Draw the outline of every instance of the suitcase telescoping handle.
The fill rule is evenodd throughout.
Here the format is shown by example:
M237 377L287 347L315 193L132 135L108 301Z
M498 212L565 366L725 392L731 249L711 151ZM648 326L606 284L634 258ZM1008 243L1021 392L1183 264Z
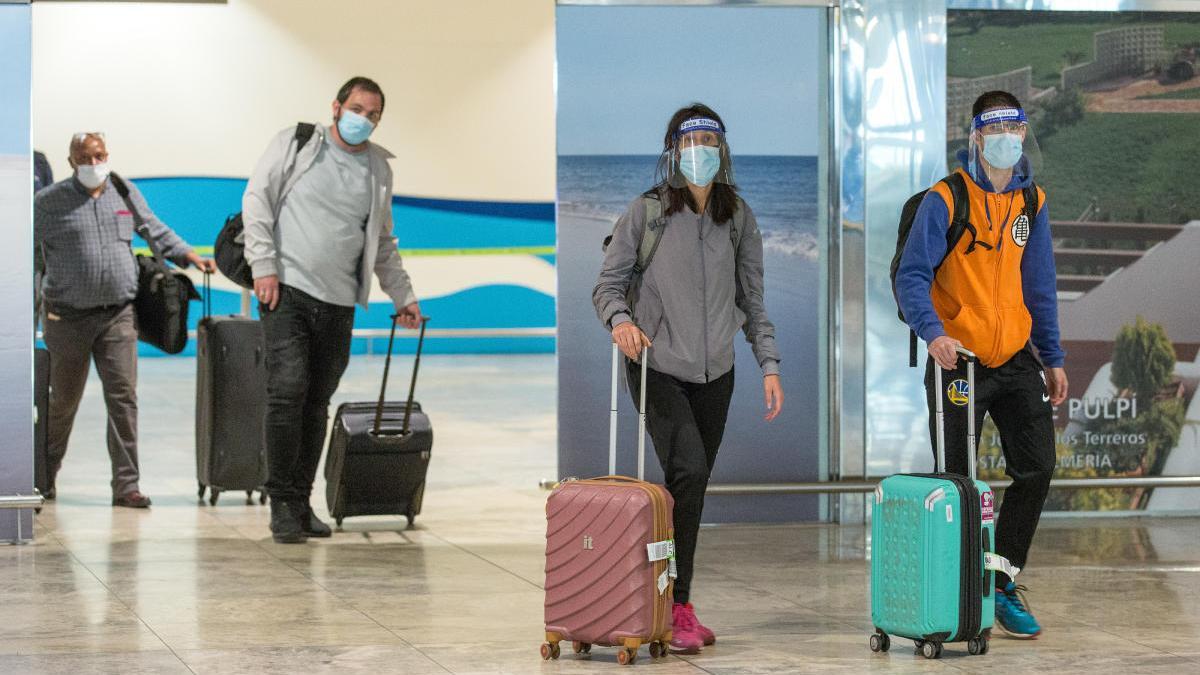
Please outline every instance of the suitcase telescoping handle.
M619 368L622 361L622 355L617 344L614 343L612 349L612 362L610 412L609 458L609 476L617 475L616 462L616 445L618 410ZM645 414L646 402L648 347L643 347L640 361L641 369L641 383L639 387L638 455L637 476L638 480L644 480L645 458L646 415Z
M203 306L204 318L209 318L212 314L212 299L211 272L204 270L203 273L203 285L204 291Z
M977 472L975 406L975 372L976 354L960 346L956 350L959 356L965 357L967 364L967 394L968 476L975 481ZM943 389L943 379L942 368L934 362L935 379L936 421L936 473L944 473L946 469L945 454L945 425L944 400L946 393Z
M373 435L379 436L381 429L386 393L397 323L400 314L392 315L392 322L382 383L373 426ZM406 435L409 429L416 384L426 327L429 317L422 316L414 365L401 433L401 435Z

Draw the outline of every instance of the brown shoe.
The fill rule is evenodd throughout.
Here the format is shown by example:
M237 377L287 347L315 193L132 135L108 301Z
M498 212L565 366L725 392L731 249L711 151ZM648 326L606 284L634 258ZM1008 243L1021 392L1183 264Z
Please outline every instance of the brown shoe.
M112 502L113 506L117 506L129 508L147 508L151 506L151 499L139 491L133 491L120 496L114 497Z

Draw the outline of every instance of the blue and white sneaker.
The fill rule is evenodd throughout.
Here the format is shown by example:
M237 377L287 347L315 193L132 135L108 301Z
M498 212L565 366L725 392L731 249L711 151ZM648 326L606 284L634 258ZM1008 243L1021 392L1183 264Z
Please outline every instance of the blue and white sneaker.
M995 608L996 619L1002 629L1012 637L1027 639L1033 639L1041 633L1043 629L1027 608L1024 595L1027 590L1025 586L1017 586L1011 581L1002 589L997 589Z

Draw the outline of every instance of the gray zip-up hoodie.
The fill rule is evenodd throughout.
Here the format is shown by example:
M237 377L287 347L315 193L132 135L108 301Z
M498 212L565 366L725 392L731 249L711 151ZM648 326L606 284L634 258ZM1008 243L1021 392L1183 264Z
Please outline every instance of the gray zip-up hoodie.
M702 383L716 379L733 369L733 335L742 328L764 375L779 374L779 358L773 324L768 319L763 300L763 256L762 237L752 212L744 202L745 222L736 253L728 229L733 223L715 224L709 214L697 215L687 208L666 218L654 258L641 278L638 298L632 317L626 298L646 220L645 196L637 198L617 222L592 298L599 318L610 329L631 320L653 341L648 367L684 381Z
M283 130L274 137L250 178L243 197L243 218L245 237L245 256L255 278L277 274L277 250L274 232L282 202L301 176L312 166L323 143L326 131L322 125L316 125L314 135L297 154L294 127ZM391 298L398 311L417 301L409 276L403 267L394 232L391 206L392 196L392 172L387 160L394 156L376 143L370 143L368 150L371 179L371 201L359 271L357 301L364 309L368 307L372 272L378 277L380 286Z

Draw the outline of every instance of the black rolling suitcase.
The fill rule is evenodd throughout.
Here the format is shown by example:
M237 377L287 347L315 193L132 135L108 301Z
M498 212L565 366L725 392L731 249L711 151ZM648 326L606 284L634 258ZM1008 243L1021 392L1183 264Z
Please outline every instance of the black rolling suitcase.
M50 478L46 454L47 450L50 383L50 355L47 349L39 348L34 350L34 403L36 414L34 429L34 487L43 495L47 495L50 488Z
M384 402L396 327L394 316L379 401L374 403L360 402L342 404L337 410L325 464L326 494L329 511L339 527L345 517L365 515L405 515L410 526L421 509L433 439L430 421L413 399L427 317L422 322L408 399L406 403Z
M215 505L222 491L245 491L248 503L252 503L253 491L260 490L260 503L266 503L266 494L262 491L267 475L264 429L266 393L265 342L261 322L242 316L211 316L209 299L211 292L206 274L205 317L198 323L195 434L199 500L203 500L206 489L210 490L209 504Z

